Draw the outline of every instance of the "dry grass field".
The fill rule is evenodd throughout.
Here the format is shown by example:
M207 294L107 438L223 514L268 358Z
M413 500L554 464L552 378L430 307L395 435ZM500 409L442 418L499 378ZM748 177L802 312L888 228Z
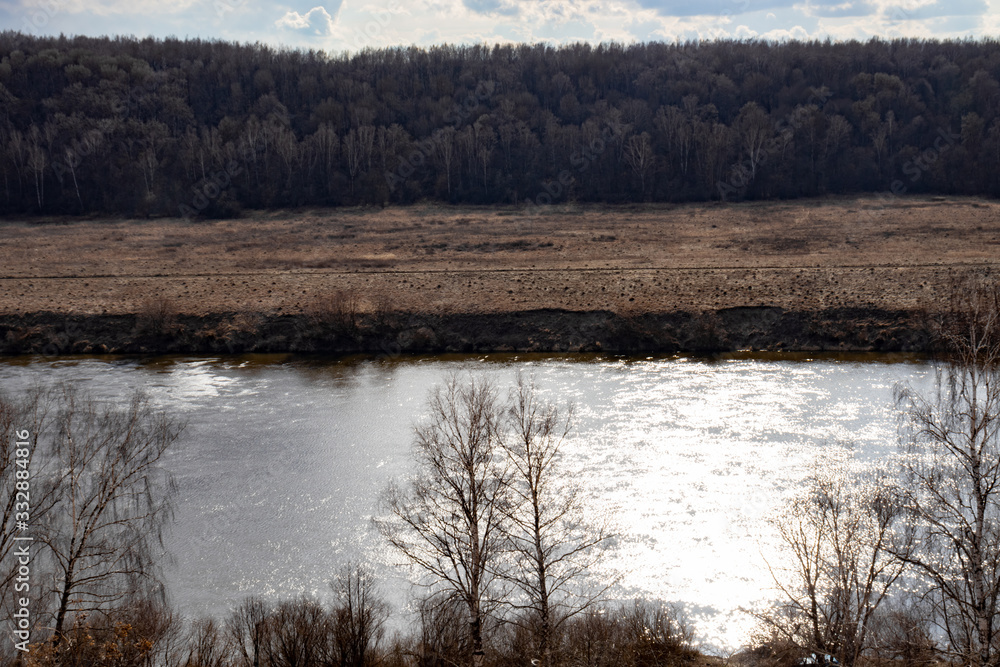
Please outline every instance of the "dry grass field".
M330 293L347 289L359 295L362 308L382 307L428 313L509 311L545 308L654 312L765 305L797 310L846 306L903 309L935 306L956 274L1000 267L1000 203L984 199L931 197L882 200L868 197L761 203L664 205L610 207L567 205L550 207L534 217L517 208L466 208L423 205L406 208L305 210L251 213L241 219L217 221L33 219L0 221L0 313L60 312L86 314L130 314L154 297L168 298L181 314L235 311L295 315Z

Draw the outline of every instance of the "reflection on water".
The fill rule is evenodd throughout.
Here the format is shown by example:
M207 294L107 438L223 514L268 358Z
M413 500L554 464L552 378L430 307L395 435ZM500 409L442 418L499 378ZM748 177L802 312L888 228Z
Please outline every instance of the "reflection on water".
M684 603L705 644L720 650L736 649L752 624L740 611L774 595L762 555L773 550L773 536L761 520L801 478L821 449L852 441L858 456L869 461L894 451L896 433L891 391L896 382L929 383L932 367L913 359L868 356L813 359L783 355L733 355L718 360L494 355L487 357L448 356L391 362L354 359L335 361L269 356L210 358L10 360L0 364L0 385L11 391L34 382L61 379L86 384L103 397L119 400L135 388L147 389L156 404L186 421L189 427L168 460L180 487L177 521L168 545L174 561L166 573L173 600L186 615L222 614L247 593L285 597L304 593L322 595L337 564L359 557L375 564L384 574L396 607L404 607L409 591L404 574L370 525L379 494L390 479L408 474L412 423L420 418L428 389L453 371L477 371L508 384L519 370L533 373L545 398L576 405L574 432L565 447L567 474L584 485L594 515L610 516L620 536L596 579L621 578L612 593L623 600L637 595Z

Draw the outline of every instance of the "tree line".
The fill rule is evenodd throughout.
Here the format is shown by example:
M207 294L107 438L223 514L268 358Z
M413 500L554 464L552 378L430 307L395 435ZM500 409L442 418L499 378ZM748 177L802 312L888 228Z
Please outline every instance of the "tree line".
M864 192L928 192L995 196L1000 193L1000 46L996 40L952 41L909 39L833 42L734 41L679 43L398 47L339 54L200 40L28 36L10 31L0 34L0 214L237 215L242 208L404 203L419 201L537 205L561 201L626 202L795 197Z

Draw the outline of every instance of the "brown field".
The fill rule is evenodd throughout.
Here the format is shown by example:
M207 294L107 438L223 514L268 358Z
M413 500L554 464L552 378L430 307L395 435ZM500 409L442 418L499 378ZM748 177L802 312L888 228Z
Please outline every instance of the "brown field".
M626 206L554 206L531 218L522 209L419 206L406 208L305 210L251 213L242 219L218 221L33 219L0 221L0 312L13 314L45 311L118 314L134 312L152 297L167 297L179 312L190 314L233 311L294 314L338 290L356 291L364 308L379 306L423 312L480 312L550 308L628 312L660 312L765 305L799 310L848 306L899 309L934 306L957 274L1000 265L1000 203L985 199L928 197L882 200L872 197L759 203Z

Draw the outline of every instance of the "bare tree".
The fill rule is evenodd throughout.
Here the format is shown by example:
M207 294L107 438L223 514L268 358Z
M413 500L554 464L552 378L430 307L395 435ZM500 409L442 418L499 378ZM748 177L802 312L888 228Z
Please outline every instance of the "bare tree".
M571 428L572 408L564 412L538 398L534 382L519 376L507 411L508 427L504 445L513 474L510 486L511 502L505 506L504 544L514 561L501 574L523 593L523 600L513 599L511 603L520 614L514 620L533 624L539 665L552 665L551 649L553 636L568 619L585 610L601 598L611 582L586 592L581 581L595 563L600 554L597 548L610 537L604 525L589 525L584 519L580 487L563 481L560 463L560 449Z
M495 131L488 123L486 118L480 118L473 126L474 138L474 153L476 162L481 166L483 174L484 191L487 195L489 191L488 184L488 170L497 141L497 136Z
M260 667L263 654L263 648L268 628L268 624L272 611L269 605L261 599L254 596L249 596L242 601L230 614L226 621L226 631L228 642L231 647L238 665L242 667Z
M453 375L445 385L434 390L429 401L430 421L415 428L417 475L405 488L392 484L386 492L384 502L388 517L376 522L382 534L411 563L444 587L445 598L458 597L468 613L468 633L471 664L481 666L484 654L483 621L493 608L495 581L492 567L501 546L502 506L505 502L510 475L500 448L502 409L497 390L489 381L472 378L465 382Z
M447 194L450 199L452 189L451 184L451 179L452 165L455 159L456 153L456 129L452 126L448 126L440 130L440 134L436 135L438 139L435 143L435 155L437 155L446 177Z
M59 387L59 409L56 417L52 455L59 468L59 499L44 530L44 540L51 551L56 572L55 591L58 601L55 615L53 644L60 642L68 614L101 610L135 592L157 584L155 547L162 544L162 530L170 516L174 487L170 475L160 464L162 457L180 433L180 426L166 415L153 410L146 396L137 392L125 408L103 405L67 384Z
M791 564L784 568L770 568L783 600L779 608L757 615L768 632L805 650L834 654L846 666L854 665L871 646L870 636L877 612L904 571L904 562L898 557L910 554L913 547L909 539L897 537L904 511L899 489L882 474L851 474L829 462L810 476L805 493L791 499L787 507L772 521Z
M351 563L342 567L330 585L338 597L333 613L334 635L341 667L366 667L374 663L376 653L385 633L385 624L389 616L389 605L379 596L374 577L370 570L359 563Z
M630 136L626 147L625 158L635 175L640 179L641 197L645 199L646 191L646 179L653 166L655 158L648 132Z
M202 618L193 622L189 632L187 659L184 663L184 667L225 667L229 664L219 626L213 618Z
M906 417L903 431L904 465L908 480L907 502L921 550L905 557L930 583L930 597L936 605L936 619L948 637L950 653L955 660L982 667L1000 664L997 616L1000 596L1000 288L995 284L975 283L956 287L952 307L939 332L946 357L937 374L936 391L927 397L909 387L897 389L896 398Z
M344 153L346 158L351 189L352 197L354 194L354 189L355 181L361 169L363 148L361 139L356 131L353 127L344 138Z
M752 182L756 177L758 168L767 158L766 147L773 134L772 124L766 111L754 102L749 102L741 108L742 109L732 125L738 136L740 147L746 154L750 172L748 179Z
M55 501L57 488L49 475L45 453L40 451L39 443L44 446L50 423L48 416L51 406L51 394L38 386L27 391L21 399L12 399L0 393L0 562L11 567L0 571L0 598L8 602L16 596L6 594L16 575L16 559L10 554L19 543L15 538L20 532L33 537L32 530L41 518L47 515Z
M278 604L268 619L262 655L267 659L261 662L271 667L302 667L314 665L328 664L332 663L330 616L320 603L305 596L296 600L287 600Z

